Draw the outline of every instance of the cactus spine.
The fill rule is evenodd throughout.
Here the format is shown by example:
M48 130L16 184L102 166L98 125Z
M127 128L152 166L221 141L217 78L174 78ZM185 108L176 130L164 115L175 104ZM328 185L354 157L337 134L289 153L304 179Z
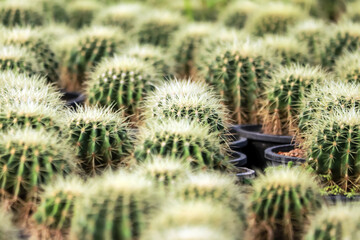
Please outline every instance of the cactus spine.
M337 59L335 63L334 70L340 81L359 83L360 83L360 78L359 80L360 74L360 65L359 67L360 61L360 54L357 52L347 52Z

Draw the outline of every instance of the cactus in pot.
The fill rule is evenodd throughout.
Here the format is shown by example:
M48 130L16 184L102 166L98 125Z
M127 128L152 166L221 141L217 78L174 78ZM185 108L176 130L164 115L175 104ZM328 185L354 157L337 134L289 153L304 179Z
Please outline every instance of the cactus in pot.
M244 28L249 17L257 10L259 6L256 2L245 0L247 1L240 0L238 0L228 5L222 12L220 16L220 18L224 24L228 27L233 27L239 29L240 29Z

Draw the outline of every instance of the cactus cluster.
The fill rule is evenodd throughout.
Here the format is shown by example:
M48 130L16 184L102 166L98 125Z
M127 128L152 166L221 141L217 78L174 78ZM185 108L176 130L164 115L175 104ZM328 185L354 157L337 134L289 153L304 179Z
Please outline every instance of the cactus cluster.
M121 112L113 112L110 107L105 108L95 107L81 107L74 111L69 111L68 115L65 120L69 130L69 141L75 146L80 168L83 169L86 174L97 174L109 168L117 168L130 153L132 150L132 143L129 129Z
M241 1L238 0L228 6L222 13L220 18L221 18L224 23L227 27L233 27L239 29L241 29L245 27L247 21L251 14L253 14L257 9L259 7L258 4L252 1L245 0L245 1L239 0Z
M70 2L68 7L67 8L68 15L69 21L69 25L75 28L79 29L86 26L90 25L92 21L94 18L96 11L101 8L101 4L97 1L91 0L76 0L78 1L74 1Z
M360 74L360 53L357 51L353 52L347 52L345 53L336 60L334 67L334 71L341 82L342 81L349 82L360 83L360 78L359 80Z
M321 202L320 190L317 185L314 177L307 172L299 168L284 168L267 169L266 175L262 175L253 182L254 191L251 197L250 205L249 224L248 233L249 239L301 239L301 231L308 222L311 215L321 207Z

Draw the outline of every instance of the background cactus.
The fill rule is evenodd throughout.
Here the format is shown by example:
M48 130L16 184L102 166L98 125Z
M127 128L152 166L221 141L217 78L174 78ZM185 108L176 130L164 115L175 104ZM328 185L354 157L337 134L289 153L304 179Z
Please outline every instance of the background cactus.
M55 21L56 22L68 22L69 18L66 6L65 0L33 0L38 2L35 3L37 4L41 4L43 8L44 13L46 17L47 18Z
M94 181L91 189L85 193L83 198L78 199L75 204L74 215L71 226L71 237L74 239L85 240L105 239L104 240L116 238L119 239L140 239L145 227L149 216L161 201L154 190L152 183L141 176L122 172L111 174L110 172L97 181Z
M133 115L134 119L138 117L140 104L143 99L149 92L153 90L154 86L157 82L158 74L152 65L139 59L125 56L116 56L110 59L105 59L99 64L91 75L86 90L89 104L92 105L108 106L113 105L115 110L122 108L125 111L126 115Z
M360 3L356 1L352 2L349 2L347 5L346 13L346 17L350 19L351 21L356 22L360 22Z
M76 0L78 1L73 1L68 4L67 9L69 21L69 25L75 28L79 29L86 26L90 25L95 16L97 10L101 9L101 5L98 1L88 0Z
M0 220L2 224L0 226L0 240L18 240L19 238L18 236L19 232L12 222L12 216L11 212L5 210L5 206L0 206Z
M224 154L224 149L215 133L209 133L209 126L202 126L184 119L180 120L174 120L168 119L161 123L157 122L151 122L141 128L138 137L135 150L135 159L139 162L143 162L149 159L152 154L165 156L170 155L174 157L180 158L189 163L193 168L206 169L231 170L232 165L228 162L228 158Z
M130 153L132 149L132 144L129 129L121 112L112 112L112 108L88 107L81 107L74 111L69 111L66 121L69 129L69 141L73 144L77 151L77 155L80 161L79 164L80 168L83 169L86 174L98 174L108 168L117 168L121 163Z
M252 195L250 204L249 227L248 232L249 239L301 239L301 231L307 224L312 213L321 207L321 201L320 190L317 185L313 176L299 168L276 168L267 170L266 175L262 175L253 182L254 192Z
M338 77L340 81L359 83L360 83L360 53L357 51L353 52L347 52L345 53L336 60L334 68L334 71Z
M224 23L227 27L233 27L239 29L240 29L244 28L249 17L251 15L257 10L259 6L256 2L250 1L237 0L224 9L221 14L220 18Z

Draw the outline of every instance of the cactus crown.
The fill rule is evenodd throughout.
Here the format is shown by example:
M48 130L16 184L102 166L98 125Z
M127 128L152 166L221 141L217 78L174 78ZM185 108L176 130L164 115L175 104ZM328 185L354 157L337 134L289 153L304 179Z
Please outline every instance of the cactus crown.
M229 7L225 8L221 14L220 18L224 23L225 25L229 27L233 27L238 29L242 29L244 27L249 16L254 13L254 11L258 9L258 4L251 1L246 1L248 0L245 1L236 1L228 6Z
M23 0L6 0L0 4L0 20L3 25L7 27L22 26L27 26L29 25L34 26L38 26L43 24L45 19L43 13L38 6L29 1Z
M156 89L147 99L145 104L146 108L145 115L147 119L152 118L164 119L165 118L173 118L177 119L182 118L193 120L201 124L205 124L210 126L211 131L218 131L222 132L226 127L227 120L226 115L226 110L221 103L220 99L213 93L205 83L199 82L194 82L190 80L179 80L175 79L164 84Z
M2 224L0 226L0 239L3 240L15 240L19 239L18 236L19 232L17 228L13 225L12 220L12 216L11 212L7 211L6 211L4 206L0 206L0 220Z
M336 60L334 70L339 78L340 81L360 83L360 78L359 80L360 74L360 54L356 51L354 52L346 52Z

